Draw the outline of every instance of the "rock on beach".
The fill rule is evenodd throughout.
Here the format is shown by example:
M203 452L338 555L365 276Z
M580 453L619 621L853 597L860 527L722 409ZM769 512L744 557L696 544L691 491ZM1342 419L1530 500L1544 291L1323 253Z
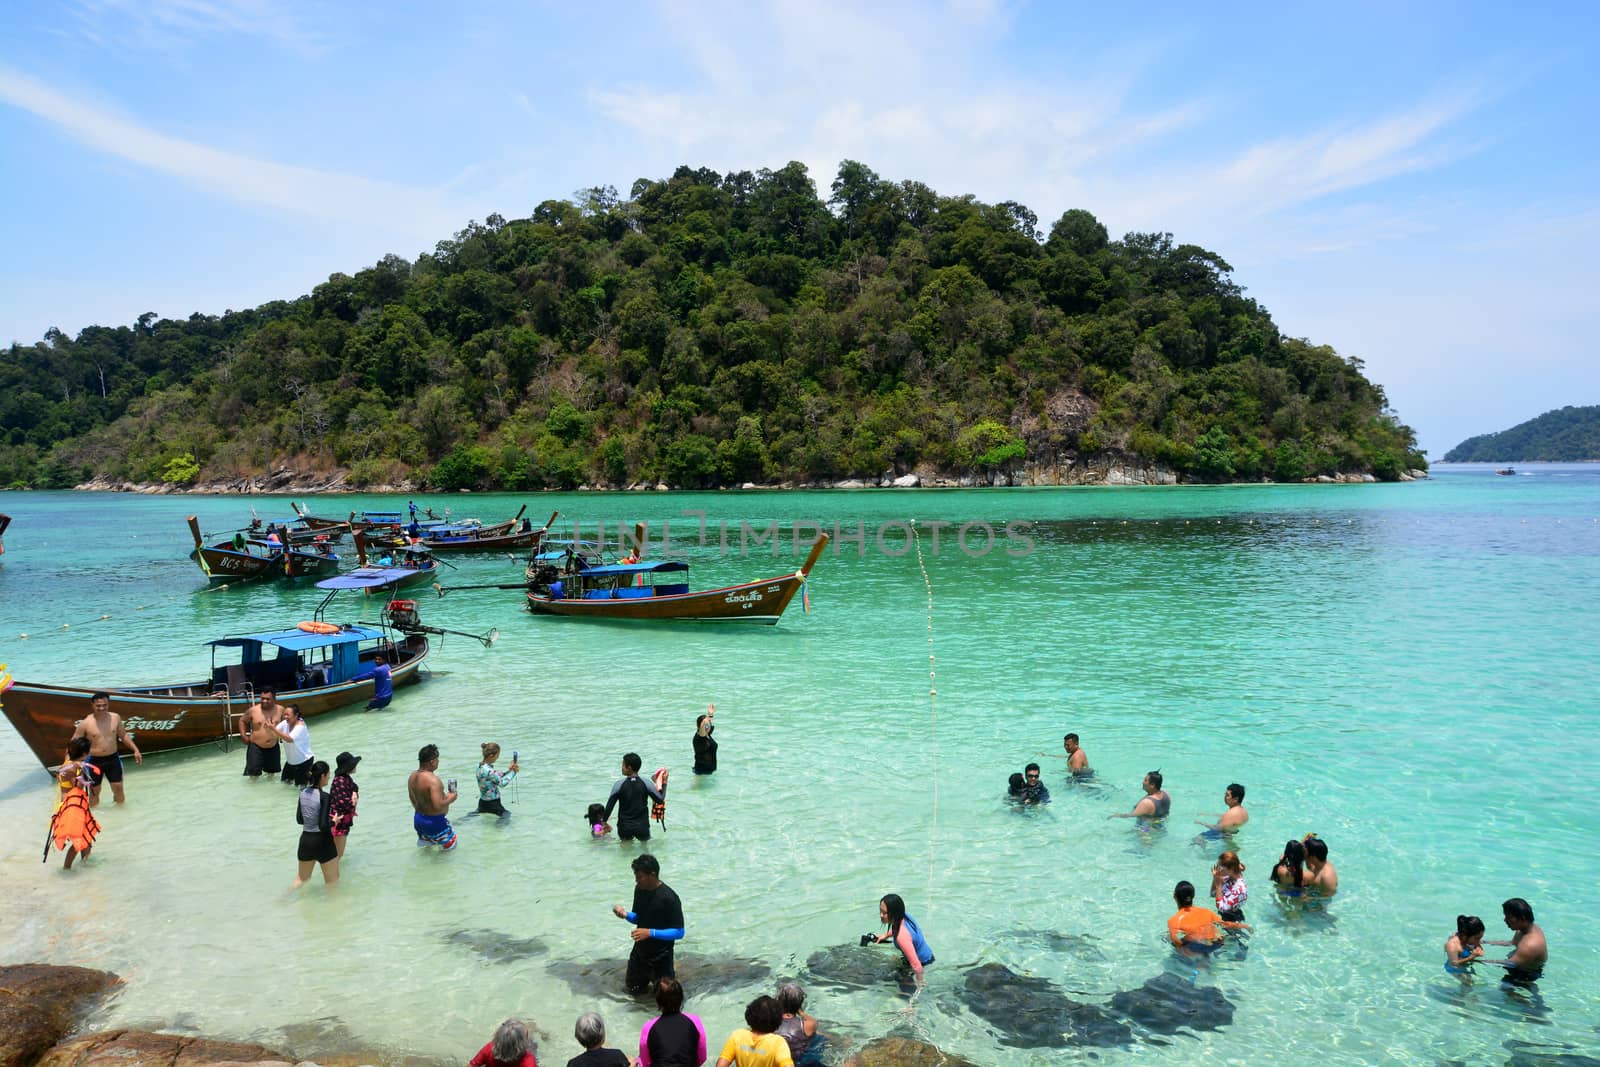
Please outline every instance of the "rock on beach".
M28 1067L67 1035L96 998L119 982L116 974L81 967L23 964L0 967L0 1067Z

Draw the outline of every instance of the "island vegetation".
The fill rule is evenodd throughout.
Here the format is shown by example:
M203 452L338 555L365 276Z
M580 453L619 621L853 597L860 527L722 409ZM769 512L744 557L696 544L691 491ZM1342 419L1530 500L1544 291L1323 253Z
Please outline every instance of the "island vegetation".
M942 195L918 181L887 181L859 162L843 162L824 200L802 164L725 174L682 166L667 180L639 179L625 198L609 186L542 203L526 218L476 221L412 262L393 254L351 275L335 274L307 295L219 315L161 318L149 312L129 326L89 326L72 338L53 328L35 345L13 344L0 359L0 486L67 487L93 479L183 484L243 477L282 467L342 475L349 486L420 483L441 489L808 483L922 470L990 479L1116 456L1163 467L1190 481L1283 480L1366 472L1388 481L1427 464L1359 360L1281 332L1266 310L1243 292L1222 256L1164 233L1130 233L1115 241L1088 210L1068 210L1045 231L1027 206Z
M1567 462L1600 461L1600 406L1567 406L1543 414L1504 431L1469 438L1445 454L1444 462Z

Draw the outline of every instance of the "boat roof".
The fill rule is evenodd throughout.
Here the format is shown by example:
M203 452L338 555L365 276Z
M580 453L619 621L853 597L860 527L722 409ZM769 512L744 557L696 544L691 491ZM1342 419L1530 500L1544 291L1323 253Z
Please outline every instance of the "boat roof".
M418 573L419 567L364 567L316 582L316 588L335 590L366 589L375 588L392 583L408 576Z
M298 651L378 639L385 636L385 632L379 628L357 625L349 625L334 633L310 633L297 628L261 633L227 636L207 643L214 647L237 647L253 644L271 645L291 651Z
M636 563L617 563L583 568L578 572L581 577L627 575L680 571L687 571L690 567L685 561L643 561Z

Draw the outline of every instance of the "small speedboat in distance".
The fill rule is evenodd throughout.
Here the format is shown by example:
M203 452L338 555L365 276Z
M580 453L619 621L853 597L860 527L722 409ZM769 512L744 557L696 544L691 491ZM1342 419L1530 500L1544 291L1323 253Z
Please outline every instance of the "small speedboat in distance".
M1495 470L1495 474L1502 476L1512 476L1517 473L1514 467L1508 466L1504 468L1499 468Z

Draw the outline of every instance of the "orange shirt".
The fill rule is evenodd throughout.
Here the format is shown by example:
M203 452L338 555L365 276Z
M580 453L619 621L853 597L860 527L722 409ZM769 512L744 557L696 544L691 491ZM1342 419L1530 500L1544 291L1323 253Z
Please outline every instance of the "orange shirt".
M1220 917L1205 907L1191 906L1182 908L1168 920L1169 938L1175 946L1182 945L1185 941L1211 943L1217 941L1222 937L1217 925L1220 921Z

